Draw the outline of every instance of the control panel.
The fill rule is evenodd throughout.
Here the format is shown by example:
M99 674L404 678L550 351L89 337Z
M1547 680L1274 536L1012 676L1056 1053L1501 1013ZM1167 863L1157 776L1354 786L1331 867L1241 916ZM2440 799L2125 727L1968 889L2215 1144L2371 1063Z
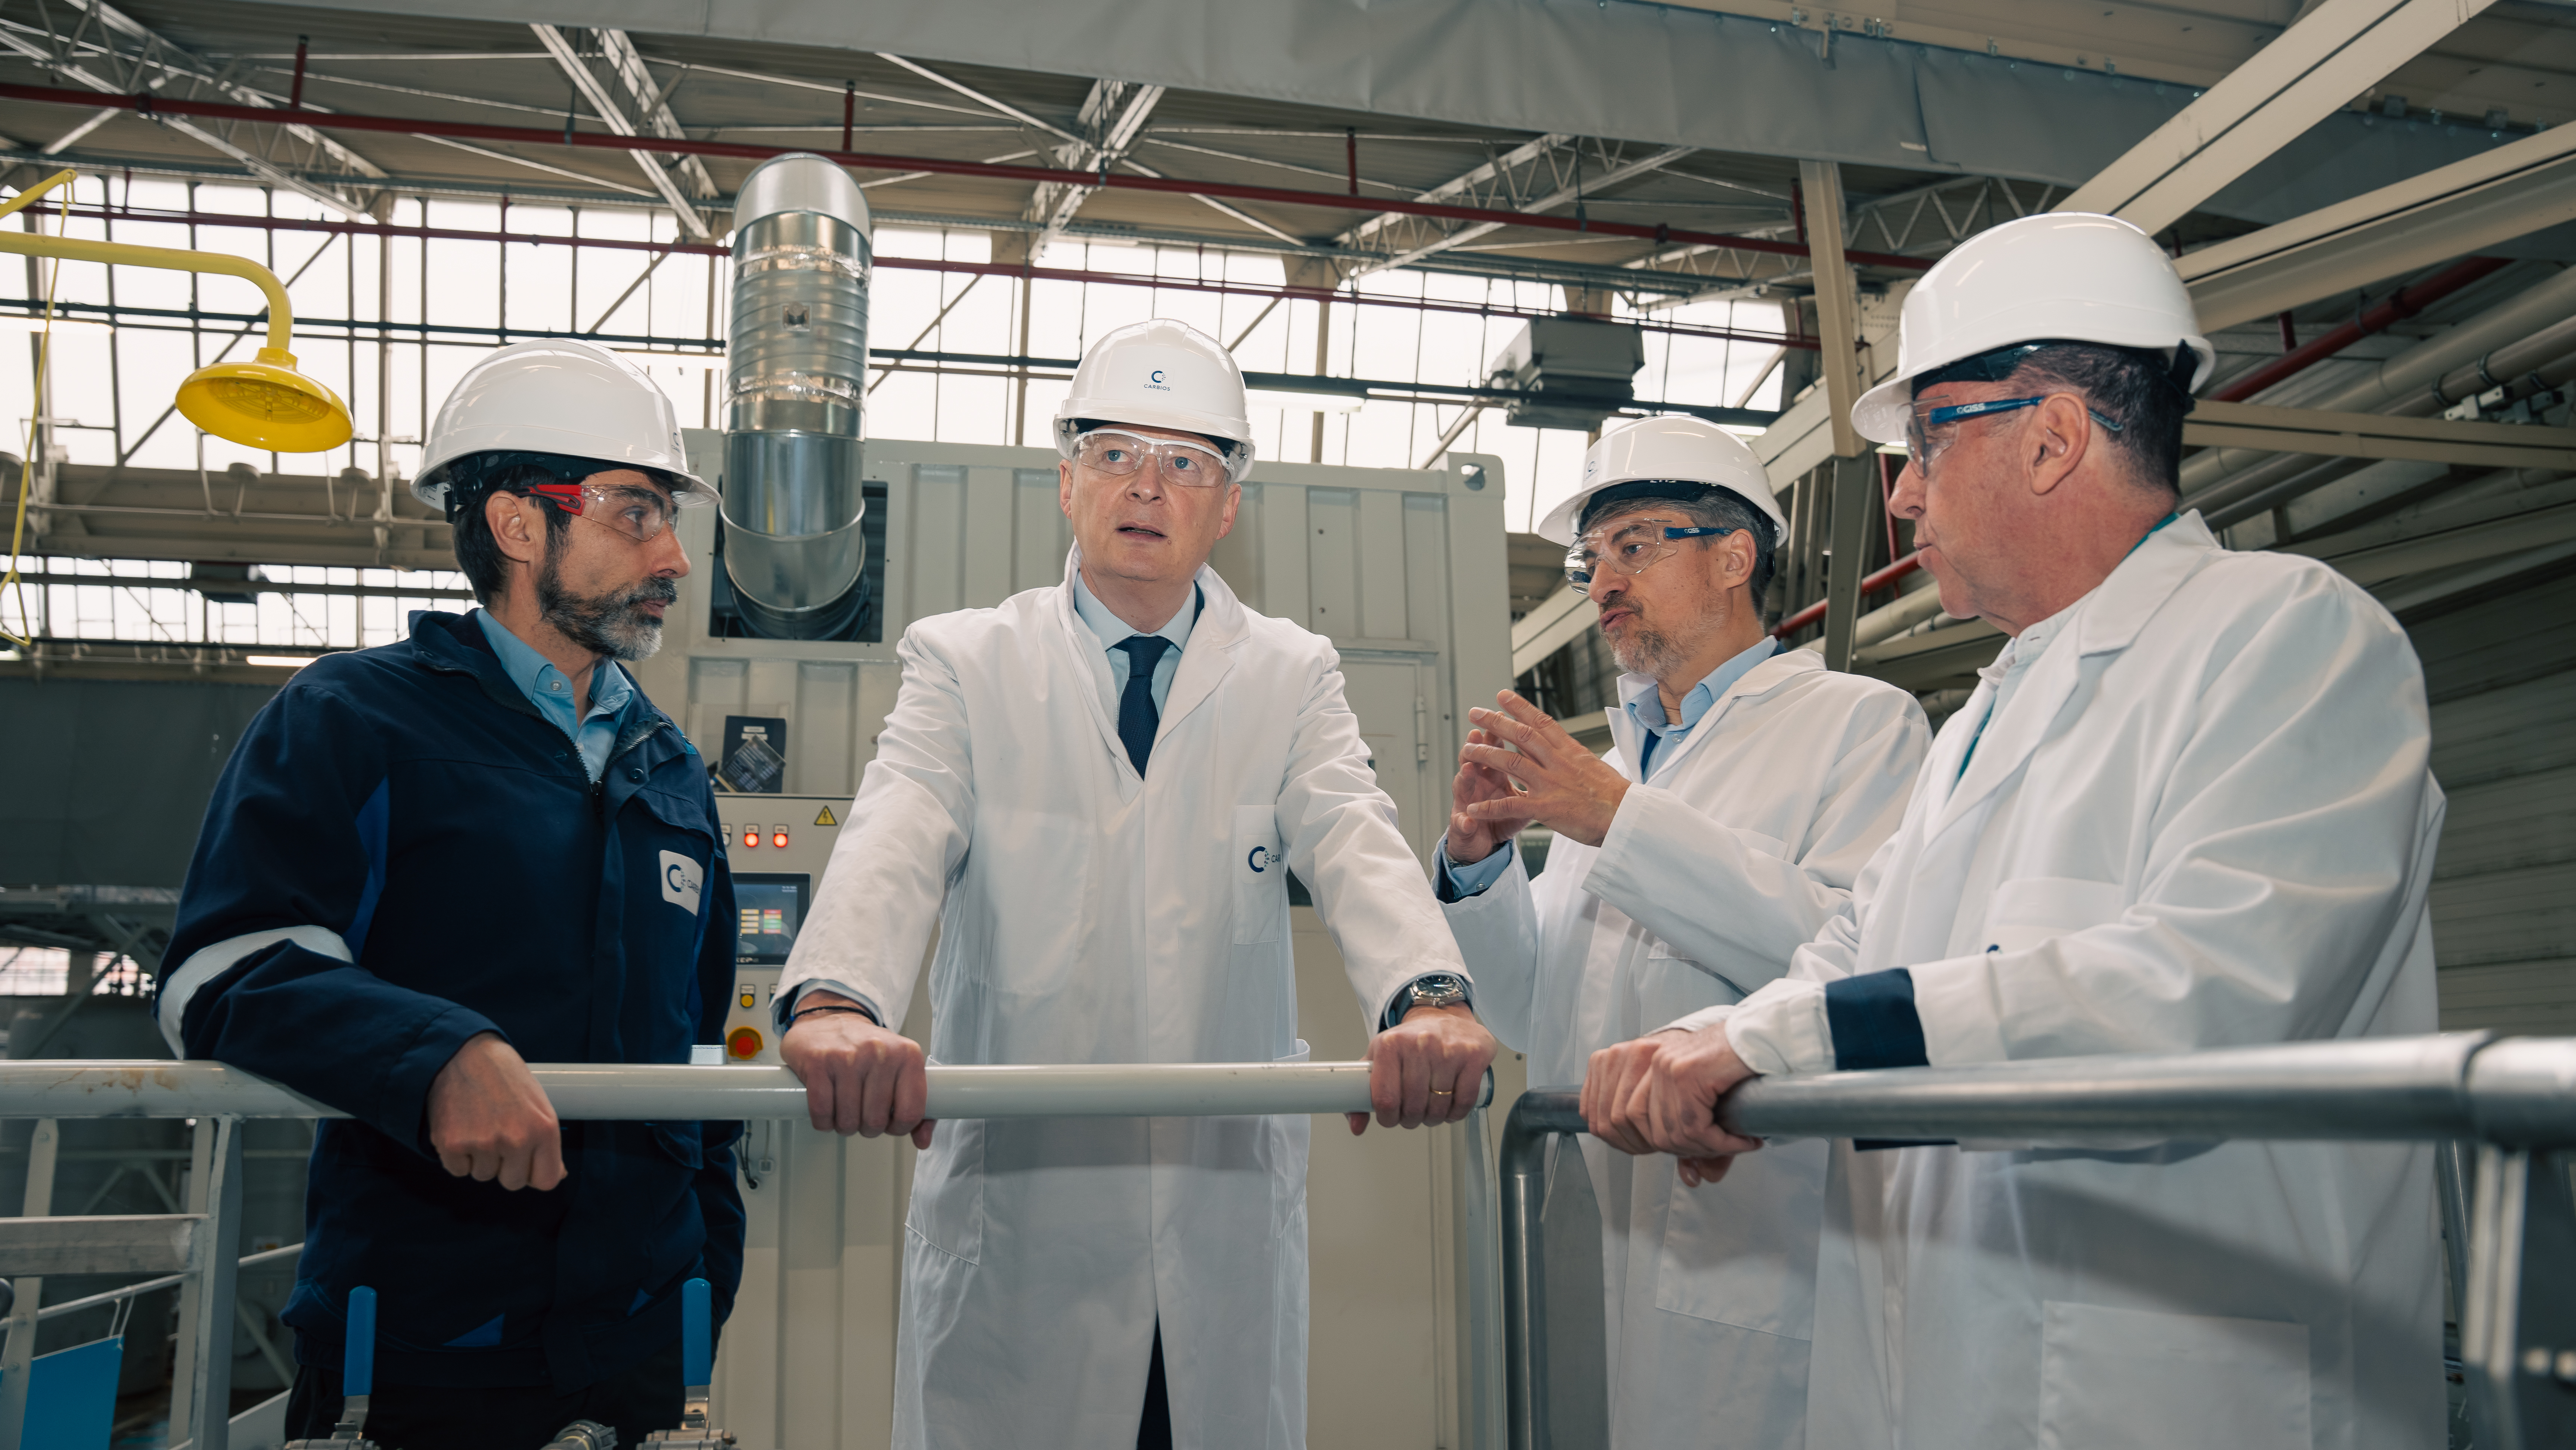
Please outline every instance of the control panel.
M809 912L849 805L845 799L719 792L716 797L735 897L733 983L723 1030L720 1062L731 1065L779 1063L771 1001L796 937Z

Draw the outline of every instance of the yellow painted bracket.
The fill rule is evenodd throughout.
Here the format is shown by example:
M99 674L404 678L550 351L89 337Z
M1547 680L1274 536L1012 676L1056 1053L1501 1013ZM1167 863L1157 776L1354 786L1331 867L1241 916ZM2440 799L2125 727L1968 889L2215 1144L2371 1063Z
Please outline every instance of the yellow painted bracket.
M225 254L0 230L0 253L233 276L248 280L262 289L268 304L268 341L251 362L218 362L193 373L178 389L176 404L183 416L205 431L247 446L283 452L320 452L348 443L355 429L347 407L331 389L296 370L292 342L292 309L283 287L269 269L246 259ZM75 175L66 169L0 203L1 220Z

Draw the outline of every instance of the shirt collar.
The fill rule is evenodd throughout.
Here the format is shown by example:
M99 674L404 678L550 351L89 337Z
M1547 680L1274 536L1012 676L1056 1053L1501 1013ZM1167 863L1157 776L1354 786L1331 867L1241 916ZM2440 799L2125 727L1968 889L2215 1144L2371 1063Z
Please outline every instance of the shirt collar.
M1100 602L1086 586L1078 569L1072 575L1073 604L1077 615L1104 651L1139 633ZM1203 592L1194 588L1192 597L1161 629L1150 632L1171 641L1175 658L1183 651L1203 603Z
M550 703L570 712L572 697L571 682L555 665L500 623L487 609L472 613L507 676L533 704L545 709ZM623 672L612 660L602 659L592 673L591 714L595 716L621 711L629 701L632 686Z
M1624 707L1639 728L1656 735L1687 733L1739 679L1778 650L1777 640L1767 636L1717 667L1682 697L1679 723L1666 722L1654 678L1641 674L1624 674L1617 683Z

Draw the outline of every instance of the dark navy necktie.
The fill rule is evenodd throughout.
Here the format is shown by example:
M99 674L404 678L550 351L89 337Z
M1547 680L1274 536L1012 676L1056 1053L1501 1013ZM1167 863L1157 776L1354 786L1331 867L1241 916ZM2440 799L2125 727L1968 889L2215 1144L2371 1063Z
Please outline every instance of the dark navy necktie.
M1120 705L1117 731L1139 776L1145 773L1159 724L1159 711L1152 694L1153 678L1159 661L1172 642L1161 636L1134 635L1113 647L1129 655L1130 667Z

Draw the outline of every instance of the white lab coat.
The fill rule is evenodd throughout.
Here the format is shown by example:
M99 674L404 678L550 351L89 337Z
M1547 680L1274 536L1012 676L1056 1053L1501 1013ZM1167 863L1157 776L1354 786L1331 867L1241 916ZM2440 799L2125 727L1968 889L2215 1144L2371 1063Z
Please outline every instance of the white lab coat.
M1901 827L1861 876L1849 914L1797 955L1792 974L1732 1009L1731 1037L1757 1072L1808 1072L1833 1065L1822 981L1906 966L1932 1065L2430 1032L2436 1025L2431 939L2424 908L2444 802L2428 771L2428 714L2419 664L2401 628L2361 590L2317 561L2222 550L2194 512L2150 537L2068 616L1991 723L1998 669L1942 729ZM1860 1153L1837 1143L1821 1260L1809 1432L1813 1450L2005 1450L2009 1447L2421 1450L2442 1440L2441 1297L2429 1146L2250 1142L2081 1151L1975 1144Z
M1300 1060L1284 865L1308 884L1372 1028L1399 988L1424 971L1464 969L1426 880L1372 774L1331 646L1312 632L1247 610L1211 569L1199 572L1205 602L1171 682L1147 776L1138 777L1105 704L1109 665L1070 603L1074 556L1065 583L912 624L901 641L902 684L781 984L837 978L903 1021L934 925L932 1060L946 1065ZM1291 1450L1305 1442L1307 1286L1304 1180L1309 1121L1301 1117L941 1122L915 1170L899 1325L894 1443L899 1447L1133 1447L1158 1316L1177 1446Z
M1881 682L1827 670L1815 651L1790 650L1747 670L1684 737L1657 746L1650 782L1631 788L1598 849L1559 836L1535 883L1517 858L1485 892L1444 907L1477 983L1479 1012L1502 1039L1527 1051L1532 1085L1577 1085L1593 1051L1656 1030L1698 1009L1733 1001L1786 971L1791 954L1845 906L1854 878L1899 821L1931 735L1912 696ZM1815 1260L1827 1155L1823 1142L1783 1144L1747 1158L1717 1186L1678 1192L1671 1157L1631 1158L1587 1137L1578 1140L1602 1211L1611 1444L1631 1450L1713 1443L1794 1450L1802 1443ZM1632 779L1642 732L1624 710L1612 712L1613 764Z

